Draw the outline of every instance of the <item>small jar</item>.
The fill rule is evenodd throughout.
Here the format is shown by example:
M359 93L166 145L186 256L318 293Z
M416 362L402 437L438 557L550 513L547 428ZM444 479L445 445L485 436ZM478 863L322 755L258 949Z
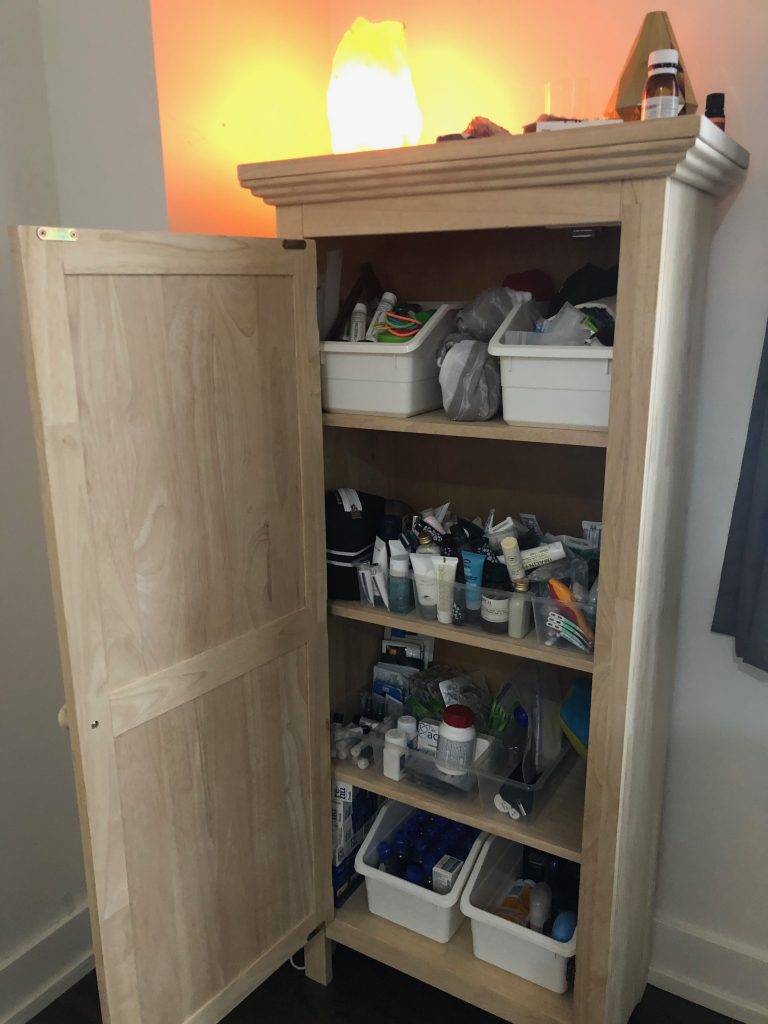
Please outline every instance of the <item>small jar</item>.
M515 593L510 597L509 606L508 635L515 639L523 639L531 629L531 602L528 594L529 582L527 578L515 581Z
M502 591L483 591L481 602L481 624L483 629L489 633L506 634L508 629L510 596Z
M464 705L455 704L446 708L438 732L438 741L435 760L437 767L446 774L457 776L465 775L473 762L476 738L475 715L471 708Z

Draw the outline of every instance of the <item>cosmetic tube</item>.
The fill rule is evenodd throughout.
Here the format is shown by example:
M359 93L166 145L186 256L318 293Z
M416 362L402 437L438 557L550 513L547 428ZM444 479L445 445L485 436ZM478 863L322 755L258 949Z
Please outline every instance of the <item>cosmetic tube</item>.
M414 577L418 607L422 618L427 619L435 619L437 615L437 582L433 565L433 556L428 554L416 553L410 556Z
M483 570L486 558L484 553L474 552L464 550L462 555L466 584L467 584L465 594L467 618L468 622L477 622L480 618L482 598L481 591Z
M437 582L437 620L442 624L450 625L453 620L453 611L455 580L458 561L458 557L442 556L432 556L432 562Z
M514 584L517 580L525 578L525 571L517 538L513 536L505 536L501 542L501 548L510 580Z
M566 557L565 550L562 543L558 541L553 543L541 545L541 546L523 551L521 553L522 562L525 570L529 572L533 569L564 559Z

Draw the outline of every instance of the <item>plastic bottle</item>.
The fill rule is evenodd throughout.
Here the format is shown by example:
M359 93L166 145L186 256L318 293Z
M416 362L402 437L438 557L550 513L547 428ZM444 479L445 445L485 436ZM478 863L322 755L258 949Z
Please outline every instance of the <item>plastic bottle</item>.
M509 612L508 635L516 639L523 639L531 629L531 602L528 595L529 585L527 578L515 580L515 591L509 601Z
M465 775L473 762L476 740L475 715L471 708L464 705L456 704L446 708L438 732L438 741L435 759L437 767L446 774L458 776Z
M424 533L419 535L418 540L419 545L418 552L420 554L429 554L440 555L440 547L428 534Z
M407 742L405 733L398 729L389 729L386 733L383 754L383 772L384 776L394 781L400 781L403 776L405 767Z
M531 929L542 934L551 915L552 903L552 892L550 886L545 882L540 882L534 886L530 894L529 909L529 921Z
M404 615L414 609L413 586L411 576L410 560L408 555L392 556L389 565L389 591L390 611Z
M350 318L349 337L350 342L363 342L366 337L366 332L367 310L365 304L361 303L357 303L354 308Z
M648 59L648 77L643 94L641 112L641 119L645 120L668 117L677 117L683 108L677 77L679 66L679 53L673 49L659 49L651 52Z
M365 335L365 340L375 342L379 339L375 327L384 319L385 315L393 309L396 302L396 296L390 292L384 292L374 314L368 329Z

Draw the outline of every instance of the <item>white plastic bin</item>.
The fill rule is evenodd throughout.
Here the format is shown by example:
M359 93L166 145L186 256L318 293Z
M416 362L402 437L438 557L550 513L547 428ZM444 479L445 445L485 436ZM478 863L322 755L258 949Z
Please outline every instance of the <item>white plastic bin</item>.
M420 302L421 308L437 310L413 339L400 343L321 341L321 376L323 408L328 411L345 411L388 414L408 417L442 407L442 396L438 378L437 351L445 337L456 330L456 316L466 303L460 302L444 303Z
M525 306L512 311L502 324L490 342L489 353L500 358L502 391L503 419L508 423L557 424L579 426L606 427L608 423L613 348L597 345L552 346L532 343L539 337L533 331L532 312Z
M460 905L461 894L485 839L484 832L478 836L450 893L441 895L378 869L376 855L378 843L391 837L401 823L414 811L413 807L388 800L382 808L355 860L355 870L365 878L367 899L370 912L418 933L439 943L446 943L451 939L463 920Z
M576 932L568 943L563 943L506 920L492 912L500 903L512 883L523 874L523 846L494 836L486 839L461 899L461 910L471 921L474 955L478 958L557 993L564 993L568 986L567 974L568 962L576 953Z

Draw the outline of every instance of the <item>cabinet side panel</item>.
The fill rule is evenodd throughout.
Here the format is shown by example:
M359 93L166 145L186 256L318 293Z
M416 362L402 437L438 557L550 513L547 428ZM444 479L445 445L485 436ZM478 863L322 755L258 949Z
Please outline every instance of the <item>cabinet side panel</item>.
M696 362L691 357L705 275L712 200L704 194L672 181L634 183L625 185L618 324L606 477L604 553L601 569L601 600L594 682L592 726L585 824L580 936L589 938L580 947L575 1014L578 1024L625 1024L642 994L647 979L675 641L682 551L682 519L679 514L688 484L689 393Z
M682 513L687 500L690 481L693 397L699 367L702 299L705 286L714 199L697 190L670 180L663 237L647 447L647 465L641 521L631 662L617 855L617 873L607 1017L624 1021L642 996L650 958L658 849L679 611L685 517Z

